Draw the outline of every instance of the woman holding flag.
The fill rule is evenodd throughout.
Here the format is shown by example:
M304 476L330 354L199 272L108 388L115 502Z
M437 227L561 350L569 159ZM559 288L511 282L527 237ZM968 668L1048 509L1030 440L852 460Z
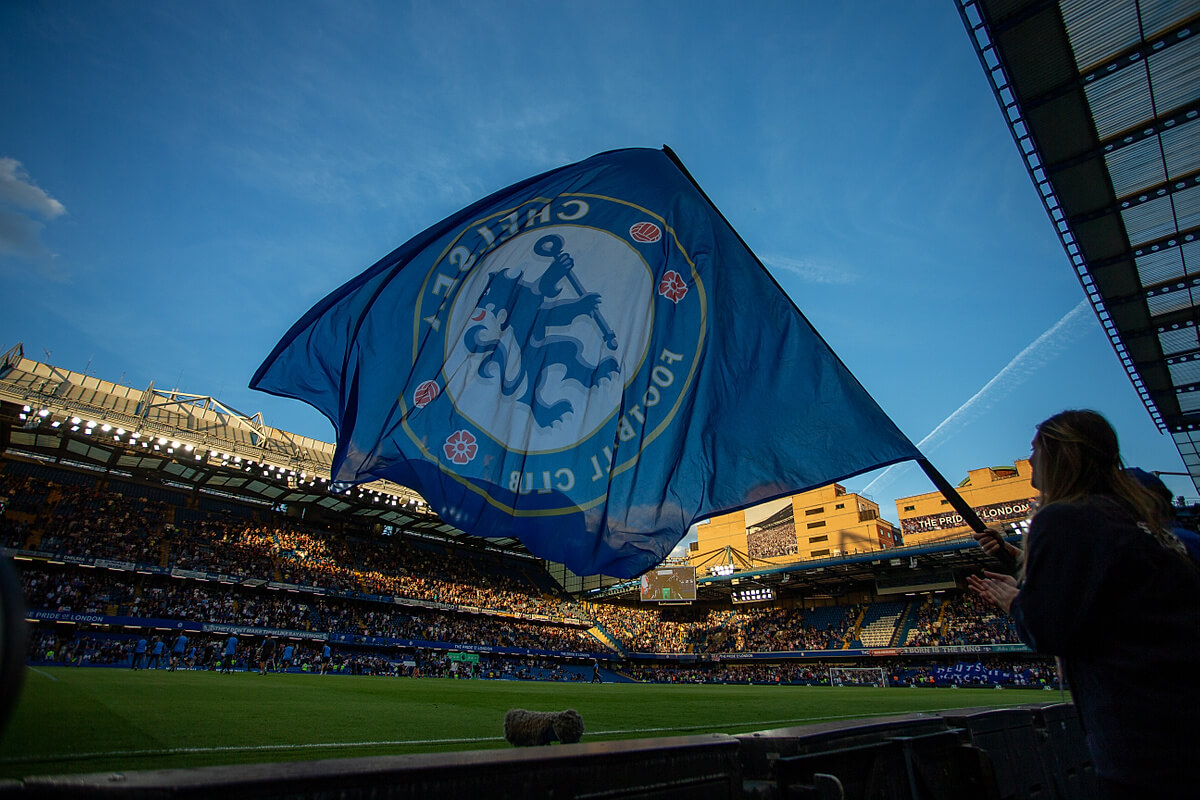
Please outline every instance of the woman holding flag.
M1193 730L1200 698L1200 572L1163 520L1155 498L1122 468L1116 434L1103 416L1091 411L1065 411L1039 424L1032 445L1032 484L1042 497L1028 533L1023 567L1017 578L993 572L968 579L972 591L1010 613L1024 642L1037 651L1060 657L1087 736L1088 747L1105 797L1183 797L1195 790L1194 746L1183 732Z

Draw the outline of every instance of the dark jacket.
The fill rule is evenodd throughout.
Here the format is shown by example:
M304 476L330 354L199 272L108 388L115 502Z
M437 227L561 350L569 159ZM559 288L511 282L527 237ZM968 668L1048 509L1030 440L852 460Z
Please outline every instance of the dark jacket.
M1028 534L1025 580L1010 610L1022 638L1032 649L1061 657L1098 775L1117 781L1164 787L1192 785L1195 766L1195 746L1187 732L1193 731L1200 704L1200 571L1190 559L1162 547L1115 501L1098 497L1078 503L1049 505L1035 516Z

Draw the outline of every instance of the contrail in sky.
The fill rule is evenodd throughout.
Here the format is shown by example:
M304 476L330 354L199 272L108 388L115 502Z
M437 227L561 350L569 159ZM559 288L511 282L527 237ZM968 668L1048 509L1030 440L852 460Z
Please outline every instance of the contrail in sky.
M1021 351L983 387L939 424L917 444L918 449L935 448L956 431L993 405L1022 383L1083 331L1083 324L1091 317L1089 303L1085 298L1057 322ZM912 467L911 461L891 466L875 478L860 491L865 495L878 483L881 489L901 474L892 472L898 467Z

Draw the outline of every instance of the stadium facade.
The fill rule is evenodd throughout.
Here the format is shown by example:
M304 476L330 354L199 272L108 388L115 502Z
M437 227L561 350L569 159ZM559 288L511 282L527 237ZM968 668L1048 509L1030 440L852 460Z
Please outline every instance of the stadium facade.
M898 528L881 517L878 504L863 496L848 492L839 484L831 484L758 506L715 517L697 527L698 538L689 550L690 562L699 567L729 563L726 554L735 558L742 555L751 564L778 566L811 560L882 550L901 544Z
M1037 494L1031 483L1031 468L1029 460L1021 459L1012 466L986 467L970 470L967 478L956 487L960 494L986 524L1004 529L1022 529L1032 510L1032 505ZM967 536L971 529L938 491L896 499L896 506L904 544L916 545L942 541Z

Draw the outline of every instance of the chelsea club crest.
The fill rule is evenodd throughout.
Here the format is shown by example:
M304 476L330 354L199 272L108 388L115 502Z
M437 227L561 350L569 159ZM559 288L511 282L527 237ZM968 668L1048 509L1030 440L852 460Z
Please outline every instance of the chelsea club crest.
M405 435L445 472L513 515L570 513L603 503L611 481L650 454L649 447L677 421L677 414L692 385L705 342L708 298L693 260L661 215L618 198L565 194L550 199L538 197L471 223L457 233L429 269L414 312L413 376L399 401Z

